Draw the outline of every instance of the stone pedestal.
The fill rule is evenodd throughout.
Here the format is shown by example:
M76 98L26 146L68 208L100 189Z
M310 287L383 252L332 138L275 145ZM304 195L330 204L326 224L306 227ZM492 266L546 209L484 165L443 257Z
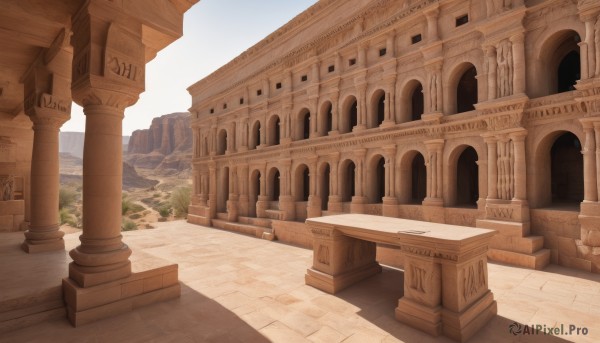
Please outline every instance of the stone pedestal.
M353 195L352 200L350 207L350 212L360 214L365 213L365 206L368 202L368 198L364 196L354 196Z
M329 198L328 208L328 212L341 213L343 212L343 205L341 196L336 196L330 195Z
M428 222L439 223L445 223L445 216L443 204L443 199L439 198L425 198L422 204L423 220Z
M267 218L267 215L266 211L267 211L269 207L269 203L268 198L267 196L258 196L258 199L256 203L256 214L258 218ZM280 200L280 208L281 206L281 198Z
M383 216L392 217L398 217L399 215L398 202L397 198L393 197L384 197L383 199L382 210L382 214Z
M238 196L233 194L229 194L229 199L231 199L226 202L227 214L227 220L230 222L237 222L238 218Z
M295 220L296 211L295 208L295 202L292 196L288 195L284 196L280 196L279 201L279 208L282 213L283 217L282 220L291 221Z
M320 197L315 195L310 195L308 200L307 209L307 218L319 217L322 216L322 204L321 199Z

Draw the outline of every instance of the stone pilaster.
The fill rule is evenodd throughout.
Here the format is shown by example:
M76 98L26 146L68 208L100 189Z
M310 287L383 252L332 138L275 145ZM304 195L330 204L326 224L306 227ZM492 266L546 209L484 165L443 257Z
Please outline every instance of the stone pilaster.
M497 61L496 48L493 46L488 46L485 51L486 53L488 73L488 100L492 100L496 99L497 95Z
M343 212L342 199L339 192L340 191L339 186L339 167L340 152L329 154L329 160L331 168L330 177L332 186L330 192L328 206L328 212L335 212L339 213Z
M394 217L398 217L398 200L396 196L395 187L395 168L396 144L383 147L385 154L385 195L383 199L382 212L383 216Z
M442 168L443 156L443 150L445 142L443 139L436 139L434 140L426 141L425 144L427 148L426 166L427 172L427 192L426 197L423 202L423 215L425 220L429 221L442 223L445 221L444 216L444 211L440 209L444 205L443 194L443 172Z
M367 197L364 194L364 180L365 176L364 169L364 160L366 155L367 149L356 149L354 153L356 165L355 192L355 196L352 197L351 208L351 213L364 213L364 206L368 201Z
M600 169L600 121L595 117L581 120L584 130L585 136L585 140L582 151L584 162L584 200L581 204L581 211L579 216L579 220L581 225L581 239L583 244L592 247L600 247L600 201L600 180L597 173Z
M519 33L509 38L512 44L513 64L514 69L513 73L513 94L518 95L525 94L526 90L526 72L524 36L524 33Z
M291 194L291 168L292 160L288 158L281 161L281 194L279 200L279 208L283 213L283 220L294 220L296 214L295 203L294 199Z

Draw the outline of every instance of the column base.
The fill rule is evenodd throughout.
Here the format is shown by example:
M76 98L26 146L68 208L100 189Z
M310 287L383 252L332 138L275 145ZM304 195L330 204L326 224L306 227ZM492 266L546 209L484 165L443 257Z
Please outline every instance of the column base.
M352 128L352 132L358 132L363 131L367 129L367 126L363 124L359 124Z
M25 240L20 247L27 253L37 253L49 251L63 250L65 249L64 236L64 232L60 231L58 225L50 226L51 227L37 228L41 231L32 231L30 226L29 230L24 233Z
M61 238L50 242L47 242L36 244L31 243L26 240L26 241L22 243L21 247L25 252L30 253L38 253L51 251L64 250L65 246L64 240L65 239Z
M445 223L445 214L443 205L444 205L443 199L439 198L425 198L422 204L423 220L430 222L441 223Z
M131 311L137 308L147 305L180 297L181 290L178 280L178 265L175 264L133 274L126 278L119 280L95 286L82 288L69 278L63 279L63 291L68 317L72 325L76 327L108 317Z
M392 217L399 217L398 201L396 197L384 197L383 199L382 210L382 214L383 216Z
M380 126L382 128L386 128L391 127L396 125L395 121L391 120L384 120Z
M307 273L305 275L305 283L310 286L314 287L327 293L334 294L360 281L382 272L382 268L377 262L373 262L362 267L337 275L331 275L318 271L313 268L307 269Z
M427 307L405 298L401 298L398 302L398 306L395 310L395 316L397 320L409 326L420 330L433 336L440 336L442 332L441 306L439 306L432 308Z

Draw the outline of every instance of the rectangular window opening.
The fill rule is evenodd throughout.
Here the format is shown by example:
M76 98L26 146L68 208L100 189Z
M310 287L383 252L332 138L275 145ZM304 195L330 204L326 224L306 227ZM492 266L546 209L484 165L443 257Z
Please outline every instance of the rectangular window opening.
M227 105L225 102L223 105L223 109L227 109Z
M379 56L381 57L386 55L387 51L387 49L385 48L381 48L379 51Z
M456 18L456 27L458 27L467 24L469 21L468 13L463 15Z
M262 95L262 91L260 88L259 90L257 90L256 94L258 95L256 96L261 96Z
M352 66L356 64L356 58L353 58L349 60L349 66Z
M335 67L334 65L330 65L328 68L328 72L330 73L335 71Z
M415 44L422 41L422 36L421 34L417 34L417 35L411 37L411 43L414 44Z
M214 112L214 108L211 108L210 110L210 114L213 114Z
M307 75L302 75L301 78L302 83L303 82L307 81Z
M276 84L276 89L281 89L282 88L282 84L283 83L279 82L277 83Z
M244 105L244 98L240 98L239 102L241 106L243 103Z

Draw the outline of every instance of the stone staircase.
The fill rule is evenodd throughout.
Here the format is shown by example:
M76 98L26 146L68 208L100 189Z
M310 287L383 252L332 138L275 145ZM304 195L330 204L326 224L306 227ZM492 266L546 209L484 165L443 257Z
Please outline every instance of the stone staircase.
M66 308L63 299L63 294L62 287L59 283L57 286L45 290L38 293L0 301L0 334L32 325L57 318L66 318Z
M488 254L490 260L533 269L540 270L546 267L550 261L550 249L543 249L544 241L544 236L530 236L529 222L525 223L485 219L487 220L477 220L477 227L482 228L496 230L498 233L491 239Z
M208 214L209 209L205 206L195 205L190 205L188 209L187 221L190 223L200 225L207 226L211 226L211 221Z

